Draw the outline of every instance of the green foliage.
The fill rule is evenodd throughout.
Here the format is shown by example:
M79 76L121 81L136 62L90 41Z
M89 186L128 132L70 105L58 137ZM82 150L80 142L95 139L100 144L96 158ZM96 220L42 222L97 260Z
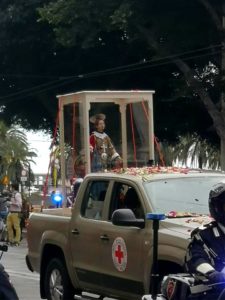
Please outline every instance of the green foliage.
M126 57L128 51L132 52L132 62L147 60L161 59L154 69L145 70L138 73L122 74L119 79L123 88L151 88L156 90L155 105L156 109L155 118L157 122L156 132L162 139L166 138L175 140L178 134L182 134L190 132L196 132L202 136L210 136L209 131L213 123L206 110L200 102L196 92L186 81L181 71L174 65L169 65L168 62L174 62L174 58L179 58L188 63L211 97L214 103L220 102L221 88L220 55L221 33L218 29L210 13L203 4L201 0L176 0L172 1L158 0L122 0L102 1L78 0L62 1L58 0L50 3L39 9L41 20L46 21L52 28L58 41L65 47L78 46L89 49L105 50L109 47L115 48L116 44L120 44L120 54L112 58L112 66L118 65L118 57ZM222 19L221 1L206 1L213 5L213 10ZM121 87L114 75L113 80L113 88ZM197 116L191 118L187 111L192 111ZM199 122L198 114L202 114L203 122ZM139 82L134 80L135 76L140 78ZM172 118L166 113L171 110ZM116 42L111 38L117 36ZM129 61L123 59L123 64Z
M156 162L162 166L163 161L167 166L181 164L185 166L203 169L204 168L209 168L217 171L220 167L220 153L219 148L212 144L195 133L193 134L188 134L183 136L179 136L177 143L173 144L169 144L166 142L160 143L160 147L158 151L156 151ZM159 158L161 154L161 159Z
M211 144L205 139L203 139L199 136L196 134L189 135L191 134L185 136L179 137L179 141L177 144L175 148L175 152L178 160L182 162L183 164L187 165L189 160L191 165L197 165L198 168L205 168L218 169L220 166L220 152L218 148Z
M92 48L94 44L98 43L104 32L115 31L119 31L120 37L129 41L133 39L143 39L149 47L155 47L163 53L170 53L175 50L177 52L182 49L185 51L206 46L218 41L219 35L208 14L199 1L192 0L188 1L182 0L167 1L161 0L116 0L108 1L100 0L96 1L84 0L77 0L63 1L60 0L51 2L39 10L42 20L46 20L52 27L59 41L65 45L73 45L78 43ZM219 6L219 1L214 1L215 7ZM148 41L152 40L152 44Z
M184 60L198 75L214 102L219 105L222 88L220 74L220 48L213 46L221 43L221 34L218 30L209 13L200 0L176 0L172 1L158 0L58 0L54 1L44 0L17 1L13 0L2 0L0 6L0 24L2 29L0 35L1 73L7 76L0 75L0 87L1 91L0 104L0 115L8 125L17 122L28 128L43 128L53 131L57 108L56 94L85 89L152 89L157 91L154 97L155 121L155 133L161 140L176 141L178 135L195 132L205 138L218 141L213 127L213 123L195 91L191 86L187 85L182 73L173 63L175 55ZM114 72L100 76L97 71L129 64L147 62L153 62L141 65L144 69L118 73ZM97 72L96 76L83 77L83 79L65 80L66 76ZM220 0L205 0L213 5L213 9L221 18ZM206 72L206 68L213 65L218 72ZM199 51L199 47L208 49ZM8 76L15 74L20 76Z
M111 25L112 24L118 25L118 20L121 25L121 16L125 21L128 14L123 4L120 10L117 8L121 1L116 0L112 1L106 1L102 0L94 1L70 0L66 2L61 0L48 3L49 4L39 9L42 20L47 20L49 24L53 26L56 35L59 42L66 46L72 46L81 43L83 47L93 47L93 44L101 43L101 32L112 30Z
M37 154L29 149L29 145L25 133L19 130L15 127L8 128L1 120L0 125L0 179L2 179L6 174L11 182L20 182L21 172L23 168L28 168L29 164L32 160L32 158L37 156Z

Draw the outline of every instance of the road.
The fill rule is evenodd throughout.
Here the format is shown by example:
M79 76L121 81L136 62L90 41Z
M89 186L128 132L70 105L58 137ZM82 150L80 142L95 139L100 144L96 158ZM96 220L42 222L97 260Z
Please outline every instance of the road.
M25 256L27 252L27 246L26 237L24 237L19 247L9 247L8 252L4 253L2 257L1 262L4 266L9 274L12 282L16 290L20 300L41 300L39 290L39 274L30 272L27 267L25 260ZM116 300L109 298L103 298L106 300Z
M27 251L27 247L26 238L24 238L21 242L20 247L9 247L8 252L4 253L1 262L5 267L10 276L12 282L16 290L20 300L40 300L39 287L39 276L37 273L33 273L28 270L26 266L25 260L25 256Z

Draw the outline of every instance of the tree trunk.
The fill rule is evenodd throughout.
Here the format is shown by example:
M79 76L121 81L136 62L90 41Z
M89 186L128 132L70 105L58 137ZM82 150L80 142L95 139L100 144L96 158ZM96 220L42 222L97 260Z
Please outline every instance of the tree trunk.
M220 159L221 165L221 170L225 170L225 139L223 139L221 138L220 148L221 150L221 155Z
M199 155L198 160L198 168L201 169L203 168L203 160L201 155Z
M224 33L222 36L222 42L223 46L221 52L222 50L221 61L221 87L222 85L221 94L221 113L223 117L223 120L225 120L225 94L224 90L225 78L225 51L224 47L225 43ZM225 171L225 138L222 138L221 136L221 155L220 159L221 163L221 170ZM223 34L225 31L225 4L224 3L222 7L223 13L222 20Z

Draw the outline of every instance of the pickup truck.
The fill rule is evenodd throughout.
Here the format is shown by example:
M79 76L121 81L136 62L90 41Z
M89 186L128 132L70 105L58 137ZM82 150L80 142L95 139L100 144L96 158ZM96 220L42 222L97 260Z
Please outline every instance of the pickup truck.
M84 292L96 294L102 297L113 297L119 299L141 299L141 295L148 294L151 285L150 278L152 266L152 221L146 219L146 214L152 212L164 213L168 217L160 223L158 246L158 263L160 276L170 273L182 272L183 268L185 252L190 238L190 232L195 228L211 221L208 215L208 195L212 185L225 180L225 174L213 172L192 171L164 168L159 171L145 168L141 169L134 168L121 173L91 173L86 176L80 187L74 204L72 208L47 209L30 215L27 233L28 251L26 258L27 265L30 270L40 273L40 293L42 299L74 299L75 294L78 300L80 295Z

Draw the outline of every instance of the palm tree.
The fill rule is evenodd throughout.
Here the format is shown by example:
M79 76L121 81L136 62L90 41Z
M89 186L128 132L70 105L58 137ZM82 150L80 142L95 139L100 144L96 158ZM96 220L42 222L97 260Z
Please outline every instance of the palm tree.
M183 164L187 165L189 160L190 160L191 165L197 164L197 167L201 169L207 167L205 168L218 169L220 166L220 153L218 148L211 144L205 139L202 139L199 135L195 134L187 134L187 135L179 137L179 141L175 147L174 152L174 156Z
M174 145L169 144L168 142L164 142L158 143L155 153L155 157L156 163L160 165L171 166L178 162L186 166L188 165L202 169L202 168L219 169L220 167L220 153L219 148L211 144L205 139L203 139L195 133L196 134L188 134L184 136L180 136L177 143Z
M12 125L9 129L1 120L0 122L0 181L6 174L11 182L20 182L21 172L23 168L29 168L29 163L32 162L32 158L37 156L36 152L29 149L29 144L26 137L26 134Z
M175 148L174 146L169 144L167 141L159 142L157 140L157 144L155 148L155 161L157 165L164 166L172 166L176 161Z

